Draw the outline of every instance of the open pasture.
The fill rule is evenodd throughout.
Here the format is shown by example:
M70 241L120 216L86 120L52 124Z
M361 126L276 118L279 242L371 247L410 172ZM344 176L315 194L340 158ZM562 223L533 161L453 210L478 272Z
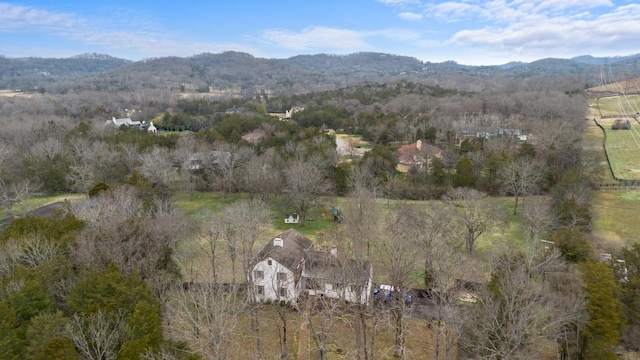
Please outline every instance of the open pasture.
M604 129L606 137L604 145L611 165L611 171L617 178L635 180L640 178L640 124L638 120L640 111L640 95L636 94L601 97L589 100L590 107L587 115L588 119L595 119ZM597 141L601 147L603 137L597 135L598 129L589 127L586 136L587 143L595 145ZM612 130L616 122L626 124L627 120L630 125L630 129ZM603 180L607 181L612 180L608 173ZM613 92L614 88L607 90ZM617 85L616 89L623 85ZM617 90L619 94L623 90Z
M613 118L599 119L598 123L603 127L606 134L605 146L613 172L618 179L626 179L635 180L640 179L640 124L634 119L630 117L631 128L627 130L613 130L612 127L617 119Z
M634 190L606 190L608 191L594 191L593 210L595 217L592 233L596 239L603 241L601 245L611 252L624 246L629 247L636 243L640 242L638 235L640 232L640 223L638 220L638 214L640 211L640 191Z
M597 110L597 116L602 117L622 115L633 115L640 111L640 95L636 94L630 94L632 95L603 97L596 99L591 99L589 103L592 109Z

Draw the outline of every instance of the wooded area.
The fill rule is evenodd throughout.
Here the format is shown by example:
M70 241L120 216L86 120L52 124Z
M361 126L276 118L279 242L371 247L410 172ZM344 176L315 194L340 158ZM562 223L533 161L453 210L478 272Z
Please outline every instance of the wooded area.
M601 152L582 145L587 105L585 79L577 76L502 77L463 74L413 78L407 75L371 79L355 76L330 86L323 81L275 76L257 89L249 73L222 74L202 68L188 87L171 77L185 61L161 59L151 62L158 86L144 87L143 62L93 76L47 83L44 91L0 96L0 200L4 214L14 220L0 231L0 359L103 359L354 358L611 359L640 350L640 244L616 249L613 254L593 237L592 190L604 170ZM275 233L274 224L293 211L299 215L298 231L315 226L318 245L337 245L338 256L352 260L336 271L345 274L372 263L375 281L394 288L392 296L365 304L304 295L295 301L256 302L252 273L260 249ZM85 200L70 202L46 216L27 216L24 210L31 198L63 193L85 194ZM194 200L213 191L221 197L204 212L191 213L174 205L178 194ZM502 234L510 218L519 221L518 237L478 251L478 242L489 234ZM337 153L335 131L363 140L363 156ZM105 124L114 117L154 125L158 132ZM341 205L339 222L318 220L338 199ZM209 96L211 78L227 90L237 85L241 91ZM399 171L401 147L415 146L404 171ZM262 90L273 83L287 89L274 94ZM240 54L227 54L228 60L252 63ZM507 208L494 200L501 195L513 201ZM252 132L260 135L256 142L242 137ZM292 109L291 119L276 115Z

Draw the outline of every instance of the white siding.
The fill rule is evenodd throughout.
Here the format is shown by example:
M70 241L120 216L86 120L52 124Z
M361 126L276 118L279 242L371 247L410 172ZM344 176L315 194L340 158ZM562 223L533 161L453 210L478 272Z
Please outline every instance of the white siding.
M296 287L295 280L293 272L281 264L271 258L267 258L254 266L252 274L254 286L264 286L264 292L262 295L256 294L256 301L277 301L284 300L288 302L297 299L298 293ZM256 279L255 277L256 271L262 271L264 275L263 279ZM280 296L280 291L284 291L285 296ZM281 279L278 279L278 273L282 273ZM271 261L271 265L269 265L269 261Z

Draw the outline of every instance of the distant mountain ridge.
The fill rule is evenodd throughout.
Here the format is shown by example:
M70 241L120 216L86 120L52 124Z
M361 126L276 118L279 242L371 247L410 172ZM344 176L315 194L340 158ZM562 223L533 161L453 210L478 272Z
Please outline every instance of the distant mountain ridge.
M263 91L285 94L319 90L368 81L384 81L403 78L437 77L458 74L477 76L495 76L518 77L571 75L584 77L586 82L597 82L602 66L607 66L612 73L638 77L636 64L640 58L640 54L626 56L606 57L580 56L569 59L547 58L528 63L512 62L501 65L483 66L462 65L452 61L438 63L424 62L412 57L381 53L363 52L346 55L300 55L284 59L257 58L247 53L230 51L216 54L204 53L187 57L165 57L133 61L95 53L80 54L69 58L9 58L0 56L0 89L31 89L40 88L44 91L59 92L88 90L107 91L132 91L143 88L156 88L168 90L193 90L207 92L213 89L235 89L241 93L254 94Z
M603 57L595 57L588 55L584 55L571 58L571 60L581 63L596 65L617 64L623 62L630 62L630 63L640 60L640 54L634 54L632 55L623 56Z
M36 87L42 87L55 81L66 80L99 73L103 73L133 63L132 61L118 58L102 54L83 54L67 58L41 58L37 57L17 58L8 58L0 55L0 89L26 89Z

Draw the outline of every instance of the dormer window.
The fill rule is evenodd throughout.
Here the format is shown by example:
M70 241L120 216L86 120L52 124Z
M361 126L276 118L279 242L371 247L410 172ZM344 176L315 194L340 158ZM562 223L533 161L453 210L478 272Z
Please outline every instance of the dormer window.
M283 238L277 237L273 239L273 246L276 247L283 247L284 243L284 240L282 239Z

